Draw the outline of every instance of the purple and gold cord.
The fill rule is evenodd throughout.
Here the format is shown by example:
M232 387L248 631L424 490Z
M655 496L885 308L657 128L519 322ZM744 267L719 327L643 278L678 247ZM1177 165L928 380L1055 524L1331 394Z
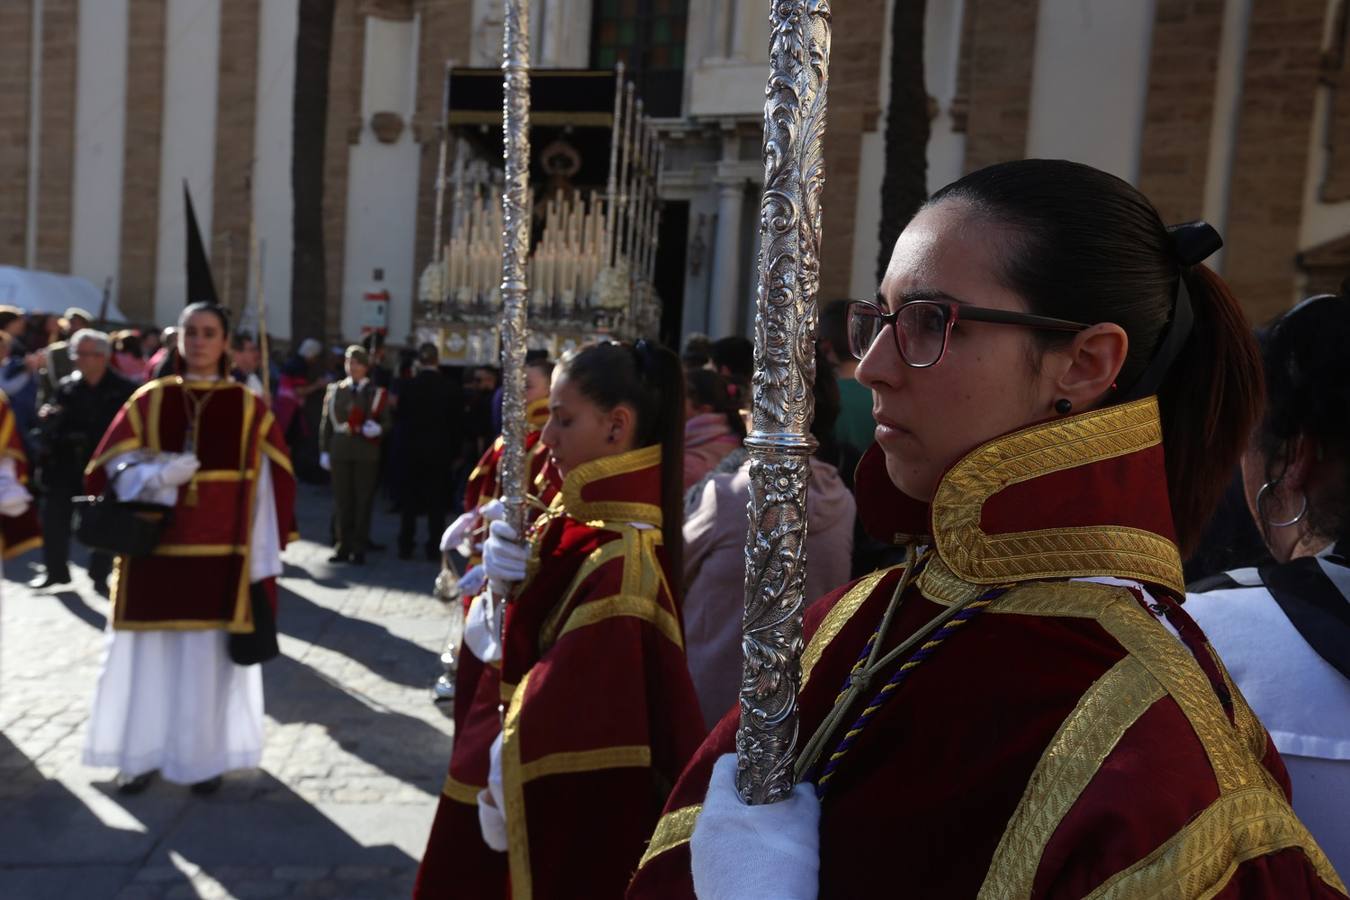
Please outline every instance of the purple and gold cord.
M828 758L816 782L818 795L823 796L842 759L852 747L858 737L889 698L921 663L933 655L937 647L969 621L979 615L1009 588L1002 586L989 591L960 610L921 645L891 676L862 711ZM874 630L836 698L836 704L841 702L855 677L865 665L872 647L880 634Z

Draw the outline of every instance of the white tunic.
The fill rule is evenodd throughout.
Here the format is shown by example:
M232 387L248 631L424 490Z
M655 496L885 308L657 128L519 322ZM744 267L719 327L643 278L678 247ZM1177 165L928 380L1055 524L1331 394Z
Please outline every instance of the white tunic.
M1350 873L1350 681L1317 654L1300 635L1261 582L1257 569L1242 569L1226 573L1241 586L1188 595L1184 608L1200 625L1226 665L1238 687L1269 732L1288 769L1292 784L1294 809L1340 873ZM1318 562L1344 596L1350 597L1350 570L1319 557Z
M226 631L146 631L112 630L110 618L101 670L96 690L83 759L86 765L114 767L131 776L158 769L166 780L187 784L203 781L233 769L255 767L260 763L263 744L263 693L260 665L238 666L229 658ZM269 461L263 456L256 485L250 544L250 577L253 582L282 573L278 527ZM107 464L110 471L117 467L120 457Z

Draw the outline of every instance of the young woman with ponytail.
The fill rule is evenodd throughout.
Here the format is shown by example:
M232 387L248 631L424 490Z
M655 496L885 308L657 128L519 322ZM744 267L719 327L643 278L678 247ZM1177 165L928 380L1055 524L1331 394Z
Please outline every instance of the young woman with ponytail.
M494 520L484 550L484 565L495 593L513 596L506 610L498 696L482 699L494 720L501 703L502 730L480 760L486 789L457 785L477 806L479 834L429 844L415 892L418 897L619 897L625 888L675 779L706 732L686 663L678 591L681 549L684 373L675 354L640 340L635 345L607 343L591 346L560 362L553 375L549 417L540 439L563 480L559 496L521 542L507 523ZM496 853L496 870L481 859L484 844ZM470 873L461 865L467 855L475 860Z
M686 372L683 478L686 491L716 468L728 454L740 447L747 431L740 413L739 391L735 384L709 369L697 369Z
M1222 243L1203 222L1169 230L1145 197L1122 180L1074 162L1028 159L978 170L935 194L901 233L876 298L852 303L848 324L859 380L873 391L877 441L859 464L855 487L861 519L877 537L906 546L906 562L838 589L807 609L800 690L797 786L784 802L748 808L734 793L736 711L719 722L677 783L628 897L868 897L884 882L894 894L929 897L1344 897L1343 883L1289 805L1289 781L1278 753L1197 626L1184 612L1181 558L1195 543L1258 416L1262 392L1257 348L1232 294L1201 261Z

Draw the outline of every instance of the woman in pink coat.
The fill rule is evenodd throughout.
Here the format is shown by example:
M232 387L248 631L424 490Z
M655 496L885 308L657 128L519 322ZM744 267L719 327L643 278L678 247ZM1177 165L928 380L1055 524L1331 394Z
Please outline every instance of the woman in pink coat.
M736 701L742 661L741 638L747 509L750 489L748 457L743 449L728 454L704 479L687 491L684 527L684 614L686 655L705 720L710 729ZM811 461L812 472L807 501L807 558L805 596L821 596L850 578L856 503L832 461L838 458L833 432L840 408L838 385L827 361L818 355L813 433L820 445Z
M741 446L745 433L745 426L739 412L739 398L735 386L717 373L706 369L696 369L686 372L684 482L686 490L714 469L730 453Z

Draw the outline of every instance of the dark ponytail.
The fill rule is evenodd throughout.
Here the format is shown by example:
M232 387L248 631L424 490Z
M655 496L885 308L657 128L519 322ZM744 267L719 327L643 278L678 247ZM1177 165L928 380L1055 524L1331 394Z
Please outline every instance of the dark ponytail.
M1225 281L1205 265L1195 265L1184 273L1195 319L1192 331L1158 392L1172 510L1183 558L1194 551L1232 476L1262 409L1264 396L1259 349L1243 311Z
M685 383L684 370L679 358L671 351L656 343L640 340L636 344L602 343L587 347L559 363L564 376L584 396L606 412L621 404L632 407L636 414L635 449L657 444L661 446L661 498L663 542L670 567L670 585L678 603L682 571L684 391Z
M1260 412L1263 397L1258 349L1240 307L1223 281L1179 245L1147 198L1124 180L1082 164L1059 160L1020 160L979 169L937 192L927 205L948 201L964 204L972 216L993 226L991 237L1001 245L1003 283L1024 299L1032 313L1088 323L1113 322L1129 335L1128 354L1116 381L1120 388L1103 399L1106 404L1134 398L1134 386L1151 379L1160 349L1171 349L1167 338L1175 317L1180 279L1184 276L1194 321L1169 366L1166 362L1158 391L1171 508L1183 559L1195 548L1240 456ZM1034 331L1040 350L1072 340L1072 336Z
M709 369L686 370L686 397L695 407L707 406L715 413L722 415L725 419L731 432L739 437L744 438L746 433L744 421L740 414L741 400L741 393L735 382L729 380Z

